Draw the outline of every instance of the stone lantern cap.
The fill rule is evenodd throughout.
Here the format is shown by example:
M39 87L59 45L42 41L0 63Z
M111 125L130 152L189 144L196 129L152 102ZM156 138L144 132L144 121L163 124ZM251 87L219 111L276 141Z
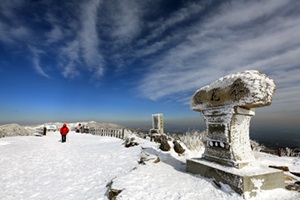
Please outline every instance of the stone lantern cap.
M237 73L228 75L221 78L207 86L203 87L195 92L192 98L191 103L191 108L196 111L201 111L208 108L212 107L225 106L229 105L242 107L248 109L258 107L268 106L272 103L272 99L276 88L275 82L264 74L256 70L247 70Z

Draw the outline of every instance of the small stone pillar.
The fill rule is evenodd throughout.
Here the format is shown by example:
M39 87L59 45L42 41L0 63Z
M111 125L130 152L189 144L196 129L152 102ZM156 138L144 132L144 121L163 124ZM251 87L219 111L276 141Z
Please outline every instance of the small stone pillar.
M164 133L164 127L163 118L163 114L159 113L160 114L152 114L152 129L150 129L150 133L156 133L160 134Z
M196 91L193 96L191 102L191 108L196 111L201 112L206 124L206 138L205 151L201 158L187 160L187 171L200 174L207 177L229 184L234 190L241 194L247 191L251 193L255 186L251 181L253 177L257 178L261 178L265 181L261 189L272 189L278 187L284 187L283 176L282 172L274 171L270 172L270 169L261 169L259 166L256 174L249 174L246 166L255 160L250 144L249 132L250 120L255 114L255 108L270 105L276 88L274 81L261 72L254 70L248 70L226 76ZM278 181L278 184L272 183Z

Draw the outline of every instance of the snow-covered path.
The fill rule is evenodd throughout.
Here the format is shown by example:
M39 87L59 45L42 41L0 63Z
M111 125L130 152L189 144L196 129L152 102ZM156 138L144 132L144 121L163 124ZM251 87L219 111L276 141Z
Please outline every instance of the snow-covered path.
M60 134L51 132L46 135L48 136L38 137L33 136L4 138L0 139L0 193L1 199L9 200L10 199L93 199L105 199L105 194L107 190L106 185L112 179L117 176L128 172L138 164L137 162L140 152L140 147L130 148L124 148L123 141L116 138L102 137L69 132L66 143L60 143Z

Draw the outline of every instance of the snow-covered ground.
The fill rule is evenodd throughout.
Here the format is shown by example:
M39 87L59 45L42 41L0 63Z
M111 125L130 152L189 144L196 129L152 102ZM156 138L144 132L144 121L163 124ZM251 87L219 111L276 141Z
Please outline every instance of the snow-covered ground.
M27 199L86 199L103 199L107 190L106 185L113 178L129 172L130 170L138 165L137 160L139 159L140 151L140 147L124 148L120 139L82 134L71 132L68 134L66 143L61 143L60 133L49 132L46 137L24 136L1 138L0 143L0 199L6 200Z
M185 172L185 158L196 154L188 151L184 156L178 156L174 151L166 152L160 151L157 144L138 138L139 146L125 148L121 139L69 132L66 143L61 143L59 133L52 132L43 137L29 136L6 137L0 139L0 197L5 200L16 199L76 199L80 200L91 199L108 199L108 189L107 184L112 181L111 188L122 190L116 199L131 200L160 200L164 199L173 200L226 199L239 200L244 199L225 185L220 188L216 187L211 180ZM281 189L262 191L252 200L265 199L284 199L288 200L300 199L300 193ZM291 169L299 172L299 158L280 158L259 153L259 159L267 163L287 166ZM144 164L137 164L141 156L146 160Z

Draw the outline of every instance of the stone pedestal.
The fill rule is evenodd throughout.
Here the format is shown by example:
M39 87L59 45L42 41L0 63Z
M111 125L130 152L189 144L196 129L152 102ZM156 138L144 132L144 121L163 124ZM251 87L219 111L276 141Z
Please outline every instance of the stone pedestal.
M251 164L241 169L237 169L232 167L229 167L208 161L204 159L198 158L192 159L187 159L187 166L186 170L191 173L198 174L205 177L209 178L213 178L215 181L220 182L227 184L235 191L239 194L246 196L256 196L257 192L261 190L268 190L276 188L285 188L284 181L284 174L282 171L257 165Z

